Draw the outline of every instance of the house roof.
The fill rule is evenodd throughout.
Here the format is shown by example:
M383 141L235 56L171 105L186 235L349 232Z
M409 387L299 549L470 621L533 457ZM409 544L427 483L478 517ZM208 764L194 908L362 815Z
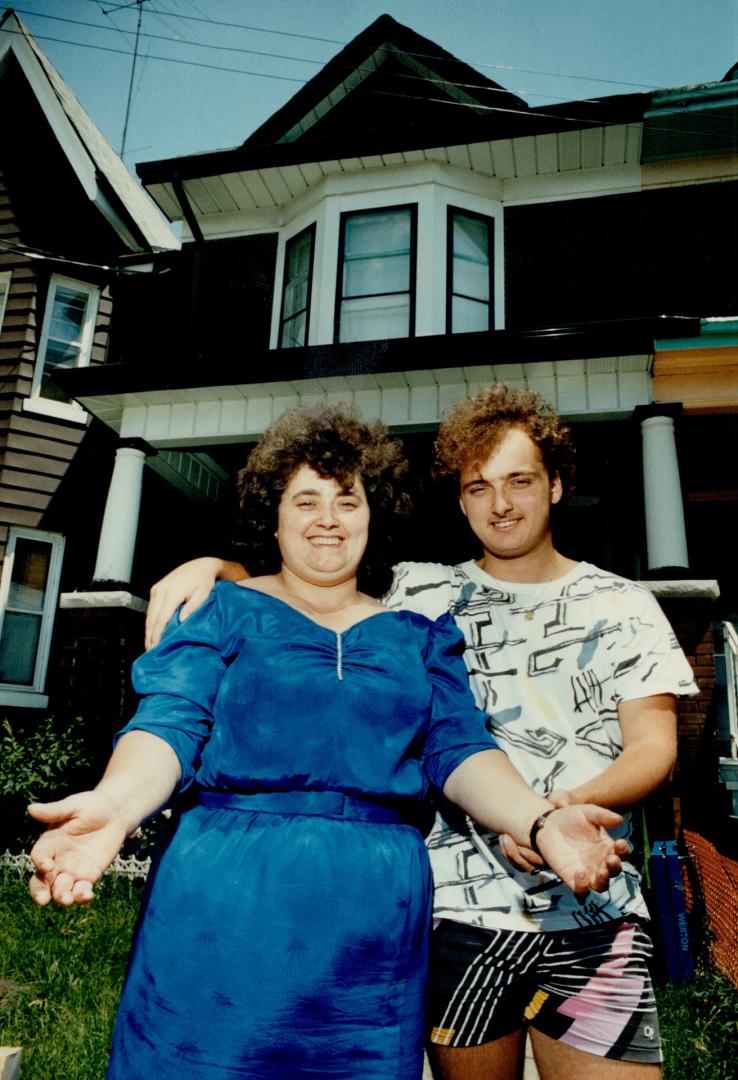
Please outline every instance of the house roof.
M456 58L440 46L384 14L349 43L239 147L138 164L137 172L146 186L306 163L395 154L608 125L619 125L640 121L650 96L641 93L532 109L520 98Z
M0 20L0 79L10 57L14 57L85 193L110 223L128 248L133 252L175 250L181 244L158 209L143 190L93 122L19 17L12 9L8 9Z

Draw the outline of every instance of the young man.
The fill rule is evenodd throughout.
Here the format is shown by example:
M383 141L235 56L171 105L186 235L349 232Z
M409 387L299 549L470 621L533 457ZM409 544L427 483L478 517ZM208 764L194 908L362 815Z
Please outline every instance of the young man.
M466 660L477 702L489 715L491 730L526 780L554 806L591 801L623 812L670 777L676 754L675 695L696 692L688 665L660 609L646 589L586 563L573 562L554 549L550 525L550 508L561 500L571 473L572 449L569 433L553 410L531 392L494 386L455 406L442 424L436 448L436 472L458 482L461 507L482 549L482 557L456 566L410 563L399 564L387 605L414 609L433 618L451 610L467 641ZM652 947L642 924L648 918L636 872L629 864L607 891L577 898L528 849L518 850L508 838L479 833L472 822L448 813L438 817L428 840L436 891L429 991L430 1055L437 1080L512 1080L519 1075L526 1025L542 1080L638 1080L661 1075L658 1024L647 962ZM151 617L155 627L187 595L193 608L212 585L189 572L154 588ZM212 570L241 575L243 568L212 563ZM628 815L619 835L630 836Z

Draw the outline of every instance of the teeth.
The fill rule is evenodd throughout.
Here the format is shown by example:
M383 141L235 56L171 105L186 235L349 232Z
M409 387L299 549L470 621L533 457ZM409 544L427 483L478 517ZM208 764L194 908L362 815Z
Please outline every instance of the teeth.
M502 522L492 522L493 527L505 529L513 526L518 523L515 521L504 521Z
M319 546L338 546L341 542L339 538L321 537L313 537L309 539L311 544Z

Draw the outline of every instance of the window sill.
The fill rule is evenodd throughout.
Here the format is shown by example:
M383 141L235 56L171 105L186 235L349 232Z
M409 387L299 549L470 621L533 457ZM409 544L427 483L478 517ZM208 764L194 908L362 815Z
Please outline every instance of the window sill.
M23 400L23 411L52 418L64 420L81 425L88 425L90 418L89 414L80 406L74 404L55 401L38 397L30 397Z
M7 688L0 687L0 705L21 708L47 708L49 699L48 696L38 691Z

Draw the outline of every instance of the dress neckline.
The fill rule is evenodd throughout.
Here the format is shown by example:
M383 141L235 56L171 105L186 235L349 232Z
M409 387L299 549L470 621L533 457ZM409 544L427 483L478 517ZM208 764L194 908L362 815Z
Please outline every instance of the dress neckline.
M356 621L344 630L336 630L319 622L286 601L267 592L255 589L249 586L243 586L233 580L220 583L231 585L240 591L267 598L292 612L312 625L334 636L340 636L382 615L398 615L402 612L389 609L383 609Z

